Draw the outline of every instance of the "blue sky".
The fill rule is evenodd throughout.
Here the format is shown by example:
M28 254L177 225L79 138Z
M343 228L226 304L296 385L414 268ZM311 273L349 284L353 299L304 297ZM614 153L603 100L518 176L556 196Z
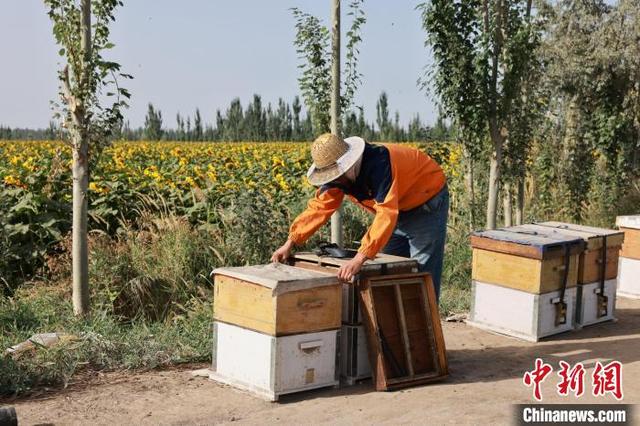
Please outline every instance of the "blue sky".
M328 21L331 0L125 0L125 5L118 10L112 34L116 47L111 51L110 58L122 64L124 72L133 74L135 79L125 84L134 95L127 116L133 127L143 124L147 103L151 102L163 112L165 126L174 127L176 113L191 114L199 106L205 122L212 122L217 108L225 109L234 97L240 97L244 107L255 92L261 94L265 104L281 97L290 102L297 93L298 61L293 44L294 24L289 7L298 7ZM414 9L419 0L365 0L366 23L364 27L360 58L360 70L364 76L355 104L364 106L367 120L374 121L375 104L381 91L387 90L391 112L398 110L404 124L417 112L428 123L435 121L434 101L417 89L416 82L429 58L420 24L419 12ZM46 127L52 114L48 102L57 96L57 70L61 65L42 0L2 0L0 19L0 54L4 61L0 74L0 124L15 127ZM348 1L343 0L343 17L345 21Z

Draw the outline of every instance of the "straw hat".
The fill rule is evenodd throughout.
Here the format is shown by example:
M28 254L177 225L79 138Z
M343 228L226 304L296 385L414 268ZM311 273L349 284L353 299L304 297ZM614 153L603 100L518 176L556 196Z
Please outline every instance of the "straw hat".
M311 148L311 154L314 162L307 174L307 178L312 185L319 186L329 182L337 178L342 175L354 165L362 155L365 147L365 142L362 138L354 136L344 139L330 133L325 133L316 138Z

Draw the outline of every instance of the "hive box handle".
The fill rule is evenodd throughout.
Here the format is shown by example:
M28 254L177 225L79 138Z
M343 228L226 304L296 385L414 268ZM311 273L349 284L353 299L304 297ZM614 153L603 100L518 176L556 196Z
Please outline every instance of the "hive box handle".
M325 305L326 301L325 299L315 299L317 300L307 301L302 301L298 303L298 307L303 310L310 309L322 308Z
M300 350L307 352L321 347L323 346L323 341L321 340L315 340L317 341L304 342L300 342L299 345Z

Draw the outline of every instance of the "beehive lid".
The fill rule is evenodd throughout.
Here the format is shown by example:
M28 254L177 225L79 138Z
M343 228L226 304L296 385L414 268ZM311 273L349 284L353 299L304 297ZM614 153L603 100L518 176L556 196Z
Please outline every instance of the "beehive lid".
M258 265L238 267L228 267L218 268L213 271L211 275L222 275L257 284L272 289L274 295L295 291L330 285L335 285L339 282L336 276L331 274L300 268L278 263L271 263L266 265Z
M616 222L616 226L623 228L640 229L640 215L630 215L628 216L618 216Z
M361 272L366 272L381 269L385 264L387 268L392 267L405 267L409 268L413 267L417 267L417 262L413 259L397 256L380 253L379 252L374 259L366 260L361 269ZM301 252L293 255L293 259L311 262L320 265L340 267L352 259L319 256L311 252Z
M565 256L565 247L568 246L570 255L580 253L584 250L585 244L584 239L564 234L555 229L540 226L541 229L531 229L531 225L523 225L513 227L474 232L471 236L471 247L536 259L546 259Z
M534 227L542 226L549 227L569 236L579 237L584 239L587 245L587 250L593 250L600 249L602 246L603 235L607 237L607 247L612 247L621 246L624 240L624 232L617 230L579 225L567 223L551 221L528 225L528 226L536 228Z

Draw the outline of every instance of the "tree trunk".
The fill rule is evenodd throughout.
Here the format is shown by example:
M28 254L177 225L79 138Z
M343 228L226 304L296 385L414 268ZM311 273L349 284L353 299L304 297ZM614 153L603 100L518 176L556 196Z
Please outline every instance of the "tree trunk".
M475 217L476 203L475 194L474 171L474 164L473 157L469 151L466 147L464 150L464 155L466 159L465 184L468 195L469 223L469 230L474 232L476 223Z
M517 186L516 203L516 225L522 225L524 222L524 202L525 194L524 175L518 178Z
M337 136L341 136L340 127L340 0L332 0L332 80L331 103L331 132ZM331 219L331 241L339 245L343 245L342 220L341 207L333 215Z
M511 182L505 182L503 186L503 201L504 223L505 227L509 227L513 225L512 212L512 197Z
M580 183L584 181L584 176L586 176L586 164L582 164L579 160L584 144L583 143L580 128L582 112L580 110L578 95L574 95L570 100L566 108L565 123L566 128L563 143L563 156L561 164L562 181L561 185L565 186L569 193L570 198L569 203L569 209L573 220L578 221L581 219L582 207L582 203L587 198L581 188ZM580 176L576 177L575 173L581 166L585 168Z
M494 147L490 162L489 187L489 192L488 196L486 224L487 229L495 229L496 227L498 204L499 185L500 177L500 167L502 160L502 142L499 135L495 135L491 138L494 139Z
M495 39L491 59L491 74L489 83L488 116L488 120L490 136L493 144L493 150L490 161L489 190L487 204L486 227L489 229L495 229L497 218L500 174L500 170L502 159L503 139L502 130L498 125L498 113L497 109L498 93L498 75L499 59L501 55L503 42L502 23L502 19L504 11L504 5L502 1L499 1L499 9L496 13L495 19L494 38ZM483 12L485 32L489 33L490 25L488 1L483 0Z
M89 311L89 285L88 262L88 202L89 166L88 158L89 144L88 124L86 120L86 114L82 100L73 99L72 113L74 122L73 135L74 139L72 152L73 158L72 172L73 180L73 207L72 230L72 254L73 306L75 315L86 315ZM81 43L84 64L83 68L84 72L79 83L86 88L90 77L89 62L91 58L91 0L82 0Z
M87 227L88 217L88 188L89 180L88 157L88 146L86 135L79 134L74 144L72 173L73 177L73 205L72 238L73 290L73 298L74 314L79 315L86 315L89 310L89 289L88 266L88 231Z

